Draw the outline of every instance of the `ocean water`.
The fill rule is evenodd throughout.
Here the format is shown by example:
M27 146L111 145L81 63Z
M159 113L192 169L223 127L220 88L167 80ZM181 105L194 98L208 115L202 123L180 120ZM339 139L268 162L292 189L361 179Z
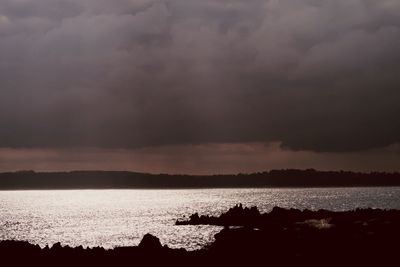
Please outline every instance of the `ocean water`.
M275 206L305 209L314 209L347 210L366 207L392 209L400 209L400 187L378 187L374 188L347 188L277 189L201 189L179 190L66 190L20 191L0 191L0 240L14 239L19 240L25 240L42 246L49 245L59 242L64 245L89 247L100 246L107 248L137 245L145 233L150 233L159 237L162 243L175 248L183 247L190 250L197 249L213 241L213 237L222 228L213 226L174 226L175 221L196 212L200 214L218 215L236 204L241 203L246 206L256 206L263 212L269 211Z

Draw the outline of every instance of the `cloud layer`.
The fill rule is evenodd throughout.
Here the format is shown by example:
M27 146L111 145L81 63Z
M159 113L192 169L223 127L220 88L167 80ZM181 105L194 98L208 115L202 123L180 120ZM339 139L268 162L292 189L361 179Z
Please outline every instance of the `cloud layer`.
M383 147L400 142L400 2L396 0L298 0L206 0L202 1L188 0L2 0L0 4L0 147L22 148L95 147L109 149L126 149L175 145L214 143L281 142L282 146L294 150L307 150L319 152L345 152Z

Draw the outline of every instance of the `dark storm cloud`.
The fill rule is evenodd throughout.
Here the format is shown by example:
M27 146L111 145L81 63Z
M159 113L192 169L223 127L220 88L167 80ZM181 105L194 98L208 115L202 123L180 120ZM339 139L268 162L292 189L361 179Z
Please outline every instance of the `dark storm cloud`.
M162 145L247 142L282 142L282 146L297 150L332 151L348 151L384 147L400 141L400 51L400 3L396 0L339 0L335 1L313 0L290 1L286 0L254 1L234 0L177 1L129 0L2 0L0 6L0 147L63 147L84 146L110 148L133 148Z

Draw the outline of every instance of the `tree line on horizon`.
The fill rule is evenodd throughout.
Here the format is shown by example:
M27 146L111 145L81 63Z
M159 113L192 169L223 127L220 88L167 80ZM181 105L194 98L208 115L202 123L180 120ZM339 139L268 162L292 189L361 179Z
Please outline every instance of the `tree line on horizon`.
M314 187L369 186L400 186L400 173L396 172L372 172L368 173L345 171L319 171L312 169L303 170L293 169L287 169L283 170L275 170L246 174L196 175L155 174L124 171L84 171L50 172L21 171L0 173L0 190L39 189L91 189L148 188L241 188L249 187L253 188L272 187Z

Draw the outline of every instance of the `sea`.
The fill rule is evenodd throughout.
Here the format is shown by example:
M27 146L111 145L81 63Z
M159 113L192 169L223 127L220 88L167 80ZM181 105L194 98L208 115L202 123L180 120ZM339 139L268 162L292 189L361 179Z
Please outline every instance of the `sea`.
M0 191L0 240L24 240L44 247L59 242L63 245L90 247L100 246L109 249L115 247L137 245L147 232L159 237L161 243L173 248L184 248L190 250L202 248L214 240L214 235L220 231L222 227L205 225L195 226L175 226L175 220L187 218L193 213L212 215L219 215L240 202L246 207L257 206L261 212L268 212L275 206L287 208L309 209L313 210L326 209L338 211L365 208L400 209L400 187L353 187L351 188L274 188L252 189L195 189L173 190L43 190L21 191Z

